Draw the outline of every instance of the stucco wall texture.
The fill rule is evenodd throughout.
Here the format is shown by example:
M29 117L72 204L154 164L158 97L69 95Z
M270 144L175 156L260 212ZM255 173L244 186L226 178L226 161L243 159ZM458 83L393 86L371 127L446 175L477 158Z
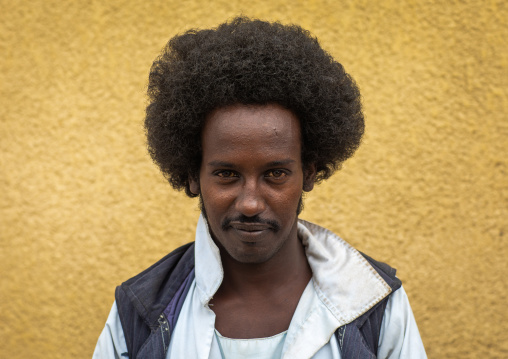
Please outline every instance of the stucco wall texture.
M170 37L192 27L208 28L238 14L297 23L310 30L356 79L363 94L366 118L366 136L358 153L333 177L308 194L302 217L330 228L359 249L398 268L410 299L429 358L508 358L507 264L508 210L507 150L508 126L507 116L508 16L506 1L346 1L332 0L242 2L237 0L207 1L58 1L54 0L0 1L0 358L90 358L113 301L115 286L143 269L178 246L192 240L198 214L197 203L172 190L148 158L142 126L148 73L153 60Z

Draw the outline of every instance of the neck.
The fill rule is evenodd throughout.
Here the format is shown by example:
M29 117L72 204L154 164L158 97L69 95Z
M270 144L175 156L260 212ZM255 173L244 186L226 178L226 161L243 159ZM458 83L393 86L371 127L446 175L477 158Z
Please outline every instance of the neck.
M235 260L219 245L224 273L224 278L219 291L226 293L247 296L254 294L270 295L270 293L276 293L296 287L305 287L312 276L312 273L306 257L304 248L297 236L296 229L293 234L273 257L266 261L261 263L242 263Z

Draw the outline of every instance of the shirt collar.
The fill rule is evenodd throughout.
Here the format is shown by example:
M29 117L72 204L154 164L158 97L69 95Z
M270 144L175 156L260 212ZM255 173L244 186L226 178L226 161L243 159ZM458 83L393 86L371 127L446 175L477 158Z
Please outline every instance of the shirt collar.
M195 267L196 287L198 291L199 298L203 305L207 305L214 295L222 282L224 275L219 249L211 237L206 220L201 213L198 222L195 240Z
M305 248L308 261L313 273L313 278L316 291L319 297L337 319L340 325L348 323L359 317L392 292L390 287L360 253L341 238L328 230L317 225L303 220L299 220L298 235Z
M298 230L298 235L305 248L308 261L313 273L314 286L318 296L338 321L342 325L350 322L366 312L390 293L392 289L380 276L377 272L364 258L360 253L339 237L326 229L312 223L299 219ZM196 286L201 304L206 306L218 289L223 279L224 275L218 247L211 238L206 221L202 215L199 218L196 232L195 261Z

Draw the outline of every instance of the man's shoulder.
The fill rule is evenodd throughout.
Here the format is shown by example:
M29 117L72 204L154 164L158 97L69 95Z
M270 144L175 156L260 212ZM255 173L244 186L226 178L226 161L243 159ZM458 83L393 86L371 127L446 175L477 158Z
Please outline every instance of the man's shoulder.
M134 307L135 311L149 323L156 323L160 314L160 308L165 308L178 290L194 269L194 241L180 247L171 252L151 266L135 276L129 279L116 288L115 298L119 307L126 305L130 307Z
M389 284L393 291L394 291L401 287L402 283L400 279L396 277L396 269L387 264L383 262L378 261L372 258L366 254L362 252L360 252L362 255L384 280Z
M167 274L168 272L172 272L182 262L194 265L194 242L190 242L175 249L152 265L138 274L124 282L122 285L131 286L147 279L147 277L156 277Z
M377 273L382 280L391 287L392 292L401 286L401 282L396 276L396 269L385 263L374 259L368 255L355 248L331 230L314 223L299 219L299 233L305 244L312 248L311 251L318 254L318 257L327 257L328 259L326 263L331 266L337 266L341 268L347 269L346 273L342 272L343 277L359 275L362 269L368 267L374 269L373 273ZM310 237L315 238L320 245L313 244L309 241Z

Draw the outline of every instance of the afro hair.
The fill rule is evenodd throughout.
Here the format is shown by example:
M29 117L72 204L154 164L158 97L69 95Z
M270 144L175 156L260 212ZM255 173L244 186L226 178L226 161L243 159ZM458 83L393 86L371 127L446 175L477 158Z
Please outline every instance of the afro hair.
M211 30L190 30L171 39L153 64L150 72L148 88L149 103L146 110L145 127L149 153L166 178L175 189L184 190L188 196L194 197L189 188L189 178L198 178L201 161L201 131L207 115L215 109L234 104L258 105L276 103L292 111L300 120L302 136L302 162L304 166L314 163L317 173L316 182L327 179L352 155L360 144L364 129L364 122L359 91L353 79L347 74L342 66L320 47L318 40L307 31L296 25L285 25L238 17Z

